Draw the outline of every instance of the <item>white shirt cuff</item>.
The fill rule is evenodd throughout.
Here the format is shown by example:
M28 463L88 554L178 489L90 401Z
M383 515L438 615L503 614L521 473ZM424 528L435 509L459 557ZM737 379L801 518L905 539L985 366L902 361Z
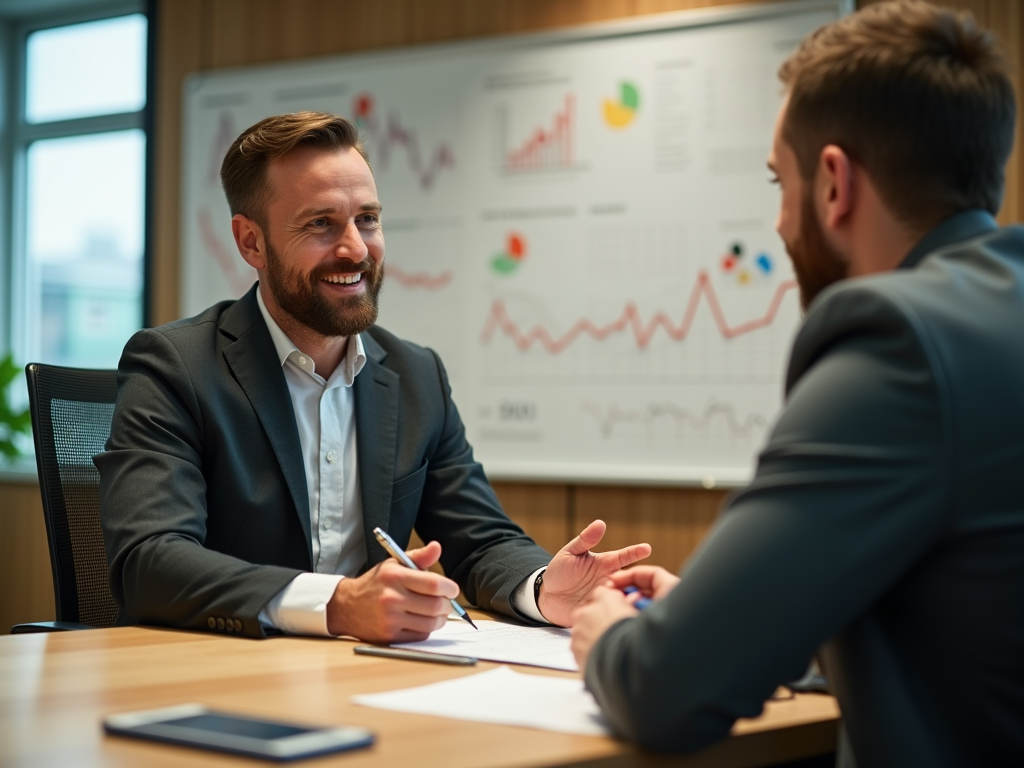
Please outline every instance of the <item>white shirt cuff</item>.
M258 616L262 624L270 626L288 634L323 636L331 637L327 629L326 608L343 576L315 573L301 573L267 603Z
M537 604L534 591L534 586L537 576L546 570L546 566L538 569L519 584L511 596L511 602L513 609L526 617L538 622L550 624L542 615Z

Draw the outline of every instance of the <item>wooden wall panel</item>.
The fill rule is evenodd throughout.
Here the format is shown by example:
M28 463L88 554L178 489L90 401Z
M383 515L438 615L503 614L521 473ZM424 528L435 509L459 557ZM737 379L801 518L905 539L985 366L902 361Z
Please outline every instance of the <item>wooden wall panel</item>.
M996 31L1015 76L1014 84L1017 104L1018 116L1014 149L1007 166L1006 192L999 218L1000 223L1004 225L1024 221L1024 170L1022 166L1022 142L1024 138L1024 122L1021 118L1022 100L1022 90L1021 85L1024 80L1024 54L1021 49L1024 44L1024 6L1017 0L987 0L986 16L978 19L986 26Z
M574 535L594 519L603 519L609 527L599 550L604 551L639 542L652 544L652 555L646 562L677 571L701 541L716 518L727 492L698 489L581 486L573 490L572 528Z
M574 530L571 519L571 506L572 488L564 485L494 482L493 486L507 514L516 522L542 547L552 554L566 544L578 531Z
M0 610L0 634L8 634L12 624L35 621L52 621L55 617L52 577L39 489L37 483L0 483Z
M153 244L151 279L149 290L152 324L159 325L179 317L181 190L182 94L184 77L189 73L201 69L203 0L176 0L158 4L158 26L156 87L158 92L153 96L155 115L154 136L150 139L156 142L154 193Z

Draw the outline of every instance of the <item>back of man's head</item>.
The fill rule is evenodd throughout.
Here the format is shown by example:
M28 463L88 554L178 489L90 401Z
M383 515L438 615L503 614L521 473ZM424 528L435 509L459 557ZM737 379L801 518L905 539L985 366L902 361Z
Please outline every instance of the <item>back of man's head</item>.
M266 169L269 162L300 146L306 146L332 150L356 149L365 159L367 155L360 141L357 128L346 119L329 113L305 111L268 117L249 127L238 136L227 152L221 166L221 181L232 215L241 214L255 221L266 229L265 213L268 196Z
M1003 195L1004 168L1013 144L1015 101L1008 69L991 33L979 28L970 15L910 0L877 3L815 31L783 64L778 72L789 98L781 136L795 153L804 179L813 178L822 148L830 143L840 147L869 174L888 208L904 225L927 229L958 210L981 208L996 214Z

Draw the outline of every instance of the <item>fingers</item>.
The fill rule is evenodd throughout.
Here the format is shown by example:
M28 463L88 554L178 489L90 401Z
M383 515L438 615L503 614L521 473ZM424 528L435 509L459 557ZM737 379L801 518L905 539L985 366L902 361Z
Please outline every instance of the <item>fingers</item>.
M650 545L646 543L640 543L623 548L610 553L605 554L611 557L607 559L616 559L618 568L624 568L650 556L652 549Z
M665 570L657 566L646 566L642 565L610 574L609 580L614 587L622 589L628 586L635 586L643 592L648 593L653 590L654 581L658 573Z
M458 594L457 585L436 573L415 571L391 561L376 566L362 576L344 579L338 585L327 609L327 629L333 635L348 635L373 642L391 642L404 638L409 640L422 639L444 625L451 609L450 598Z
M439 560L442 550L441 545L435 541L431 541L422 547L408 550L406 553L420 569L427 570Z
M606 525L603 521L598 519L592 522L577 536L566 545L563 549L574 555L579 555L589 551L601 541L606 530Z
M385 585L410 593L452 599L456 598L459 593L459 587L455 582L439 574L429 571L416 571L408 568L394 561L386 561L380 565L379 577ZM410 554L428 549L424 546L423 550L411 550Z

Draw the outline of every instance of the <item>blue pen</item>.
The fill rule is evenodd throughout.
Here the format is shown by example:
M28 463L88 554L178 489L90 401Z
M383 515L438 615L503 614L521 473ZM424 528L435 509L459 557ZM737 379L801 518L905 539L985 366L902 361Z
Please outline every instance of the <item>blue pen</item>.
M408 556L396 542L384 531L379 527L374 527L373 532L377 540L386 551L395 559L404 565L414 570L421 570ZM468 622L474 629L478 630L478 628L462 607L452 598L450 602L454 611L461 618Z
M653 601L649 598L645 597L640 597L633 605L638 610L642 611L652 604ZM639 592L638 588L632 585L624 588L622 591L627 595Z

